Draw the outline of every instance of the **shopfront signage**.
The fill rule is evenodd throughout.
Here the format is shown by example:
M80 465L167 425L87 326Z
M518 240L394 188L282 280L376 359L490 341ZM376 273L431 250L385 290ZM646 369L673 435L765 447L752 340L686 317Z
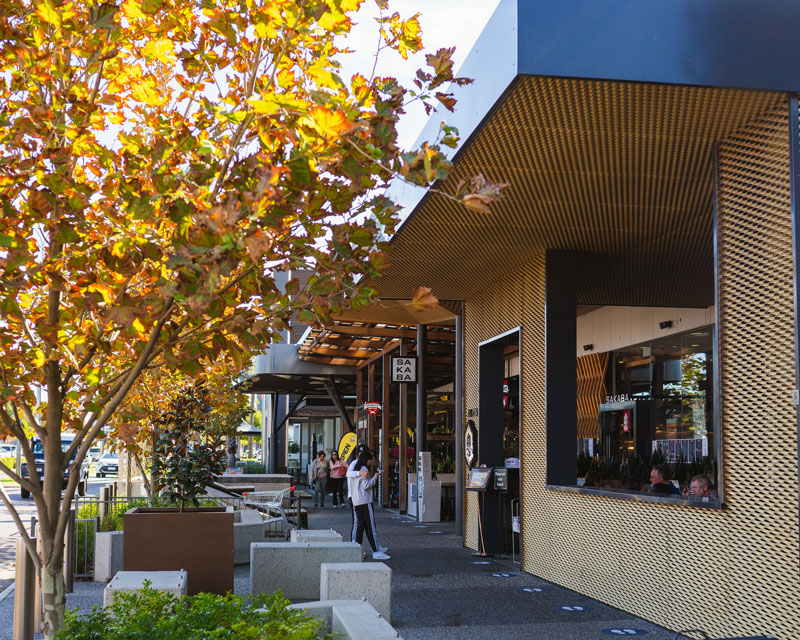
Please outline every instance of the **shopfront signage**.
M390 381L393 383L415 383L417 379L417 357L412 357L403 356L399 357L390 357Z
M606 396L605 402L607 403L626 402L630 401L630 396L627 394L617 394L619 395Z
M622 429L624 433L630 433L630 410L626 410L622 412Z
M475 424L472 420L469 420L464 433L464 452L465 458L468 468L472 467L476 460L477 456L477 430Z
M368 402L364 403L364 407L368 414L373 416L378 414L381 409L381 403L377 402Z

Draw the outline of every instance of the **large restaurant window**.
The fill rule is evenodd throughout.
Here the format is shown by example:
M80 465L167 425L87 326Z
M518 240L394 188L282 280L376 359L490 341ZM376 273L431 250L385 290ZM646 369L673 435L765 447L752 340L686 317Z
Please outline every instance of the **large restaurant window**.
M714 326L707 326L605 353L593 354L591 362L578 358L578 409L577 485L587 488L671 497L689 501L718 502L719 473L715 446L714 365L713 357ZM593 386L594 392L603 388L606 395L591 403L581 396L582 371L602 384Z

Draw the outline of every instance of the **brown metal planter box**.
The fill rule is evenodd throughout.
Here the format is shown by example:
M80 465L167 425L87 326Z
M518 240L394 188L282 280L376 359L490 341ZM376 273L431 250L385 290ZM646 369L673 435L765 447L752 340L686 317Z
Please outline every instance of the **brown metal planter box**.
M133 508L124 514L123 567L125 571L156 571L185 569L188 573L188 596L203 592L222 594L233 590L234 545L233 538L233 513L224 507L188 508L181 513L178 508Z

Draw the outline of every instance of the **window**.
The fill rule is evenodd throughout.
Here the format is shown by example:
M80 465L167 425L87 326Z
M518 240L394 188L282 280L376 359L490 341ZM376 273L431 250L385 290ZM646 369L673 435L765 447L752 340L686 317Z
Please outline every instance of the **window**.
M716 503L718 478L714 426L713 326L708 326L614 351L602 359L604 365L600 371L607 394L597 406L596 434L578 439L578 486L625 492L657 494Z

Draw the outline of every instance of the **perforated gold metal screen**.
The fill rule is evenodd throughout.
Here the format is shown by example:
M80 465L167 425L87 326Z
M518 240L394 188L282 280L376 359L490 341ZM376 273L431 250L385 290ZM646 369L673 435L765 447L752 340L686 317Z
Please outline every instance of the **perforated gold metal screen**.
M610 352L585 355L577 358L577 433L579 438L599 438L599 424L598 420L599 406L604 400L607 393L605 378L610 358Z
M800 638L800 586L798 578L797 430L790 394L794 386L792 255L789 204L788 132L785 105L754 121L721 143L719 155L719 245L723 460L727 509L722 511L663 504L647 503L545 490L544 258L541 252L511 269L494 272L494 285L466 298L465 323L466 407L478 407L478 342L521 325L522 569L673 629L703 628L716 636L771 634L781 639ZM476 502L468 498L465 528L467 546L477 548Z

